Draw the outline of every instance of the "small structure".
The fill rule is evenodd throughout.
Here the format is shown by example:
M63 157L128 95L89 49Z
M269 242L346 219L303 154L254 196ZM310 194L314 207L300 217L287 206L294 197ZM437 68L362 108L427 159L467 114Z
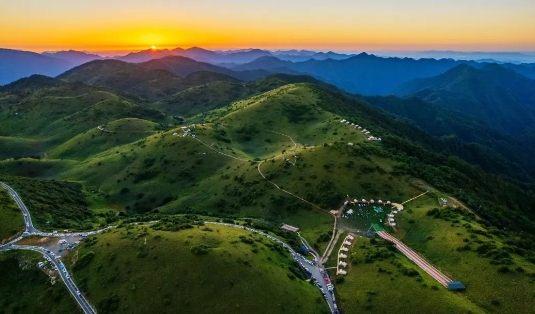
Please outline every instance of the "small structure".
M344 206L347 206L349 202L350 201L345 201L344 204Z
M352 235L348 235L347 237L350 241L354 240L354 237Z
M387 205L391 205L391 201L387 201L386 203Z
M466 290L466 288L461 282L457 281L450 281L452 282L448 282L447 285L448 290L457 291L462 291Z
M348 142L349 147L350 146L353 146L354 144L350 142Z
M347 212L348 215L352 215L354 213L353 209L349 209Z
M340 253L339 256L339 258L347 258L347 255L346 255L342 253Z
M339 265L343 267L347 267L347 263L342 261L340 261Z
M343 119L339 122L343 123L346 122L346 121L347 120Z
M366 199L362 199L362 203L367 203Z
M299 228L295 227L292 226L287 224L284 224L280 227L283 229L288 231L295 232L299 231Z
M337 275L347 275L347 272L344 270L338 270L337 273Z
M397 223L393 222L389 224L393 227L397 226L396 225L396 224Z
M372 203L374 203L376 202L372 199L371 198L370 203L374 204Z
M352 245L350 244L352 243L346 240L343 244L348 246Z
M343 246L342 246L340 250L345 252L349 251L349 249Z
M45 265L44 264L43 262L38 262L38 267L41 268Z

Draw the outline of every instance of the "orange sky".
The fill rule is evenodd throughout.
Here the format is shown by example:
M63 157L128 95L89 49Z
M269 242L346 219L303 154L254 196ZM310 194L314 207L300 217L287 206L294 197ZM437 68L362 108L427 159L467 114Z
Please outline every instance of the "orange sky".
M281 0L261 1L229 0L179 1L157 0L146 1L136 0L125 1L93 0L15 0L0 4L0 47L35 51L69 49L94 51L146 49L153 45L162 48L201 46L207 48L298 48L347 51L402 50L438 50L535 51L535 0L464 0L434 1L412 0L400 1L386 0L360 1L334 0L328 1L306 0Z

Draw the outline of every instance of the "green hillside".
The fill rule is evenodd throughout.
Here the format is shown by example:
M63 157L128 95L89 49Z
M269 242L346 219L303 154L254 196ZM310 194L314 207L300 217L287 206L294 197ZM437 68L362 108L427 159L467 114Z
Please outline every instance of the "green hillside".
M160 129L160 125L150 121L133 118L125 118L107 123L78 135L77 135L46 153L48 158L85 159L97 153L119 146L136 141L156 132Z
M41 155L47 150L79 134L111 121L123 118L130 118L147 119L164 125L175 122L158 111L140 106L127 99L104 90L78 83L67 83L57 87L36 89L26 93L0 93L0 97L10 100L2 102L0 114L0 140L10 151L4 150L0 153L4 158L11 157Z
M479 165L486 171L508 176L520 181L529 183L534 181L535 171L531 166L531 156L535 153L535 149L529 145L529 138L520 137L507 134L487 125L483 122L461 113L445 108L438 104L427 102L416 97L405 98L378 96L376 97L361 97L365 101L394 115L406 118L430 134L436 136L436 145L441 145L456 155L473 164Z
M5 243L10 238L20 234L24 231L24 220L21 211L6 190L0 187L0 243Z
M52 180L41 180L24 177L15 177L1 175L0 180L10 185L20 196L30 211L34 225L41 230L74 229L92 229L99 223L104 221L103 217L99 219L89 208L86 198L82 190L82 186L76 183ZM17 212L21 215L20 208ZM9 204L13 203L12 199Z
M26 313L31 314L46 313L57 314L70 313L77 314L82 312L62 282L56 282L53 286L50 282L49 278L37 267L37 263L44 260L41 254L33 252L2 252L0 255L0 276L2 279L0 282L0 308L2 312L7 314Z
M316 287L293 275L295 265L289 254L278 245L265 238L247 231L221 226L197 227L176 232L153 231L150 226L139 225L115 230L93 237L81 248L70 254L66 263L73 271L73 278L80 283L80 288L101 313L270 313L329 313L326 305Z
M408 83L396 93L400 95L414 95L429 102L438 104L443 107L457 111L470 116L476 120L483 121L490 127L513 134L518 134L535 124L535 81L529 79L512 71L491 63L479 70L466 65L460 65L440 75L434 77L416 80Z

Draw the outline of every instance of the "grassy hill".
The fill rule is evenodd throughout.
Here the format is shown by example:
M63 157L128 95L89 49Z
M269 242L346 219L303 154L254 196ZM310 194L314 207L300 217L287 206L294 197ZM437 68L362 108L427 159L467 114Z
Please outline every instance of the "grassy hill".
M3 313L9 314L24 313L32 314L43 313L59 314L64 313L82 313L75 301L62 283L58 282L52 286L49 279L37 266L38 261L44 261L41 254L33 252L3 252L0 256L0 276L2 279L0 282L0 307Z
M235 80L229 80L228 77L223 77L219 80L196 85L165 98L159 100L151 105L155 108L169 115L178 115L186 117L190 117L202 113L206 113L211 110L220 108L231 104L236 101L246 99L253 96L261 94L291 83L303 83L305 82L316 83L320 82L308 76L295 76L280 74L274 74L251 82L238 82ZM202 74L202 72L197 72L185 78L185 79Z
M220 226L197 227L176 232L154 231L148 226L140 225L115 230L96 236L70 255L66 263L73 271L73 278L80 283L80 288L101 313L145 313L149 312L170 313L328 313L327 306L316 287L296 277L291 270L293 263L289 254L265 238L243 230Z
M136 141L156 132L160 129L160 125L150 121L133 118L124 118L126 119L115 120L97 127L76 136L56 147L47 153L48 158L85 159L97 153L119 146Z
M450 292L420 270L410 261L406 257L392 249L389 244L380 240L371 240L367 238L358 238L350 254L355 263L350 267L347 277L342 277L336 286L337 298L340 307L344 313L410 313L414 312L443 314L466 313L487 313L474 304L463 294ZM407 276L411 270L416 271L418 275Z
M152 70L165 70L179 76L186 76L198 71L207 71L227 75L240 80L249 81L258 79L266 76L272 73L265 70L243 71L235 71L208 63L203 62L199 62L189 58L180 56L169 56L152 60L139 64L144 68Z
M4 188L0 188L0 243L6 242L10 238L16 235L21 234L24 229L24 220L22 214L20 210L9 194Z
M79 83L67 83L57 87L47 88L41 88L23 93L12 92L0 93L0 98L4 98L0 106L0 141L4 143L6 147L12 147L12 151L2 151L2 158L11 157L37 155L79 134L111 121L123 118L132 118L147 119L161 124L173 123L172 119L153 109L141 107L130 100L96 87L92 87Z

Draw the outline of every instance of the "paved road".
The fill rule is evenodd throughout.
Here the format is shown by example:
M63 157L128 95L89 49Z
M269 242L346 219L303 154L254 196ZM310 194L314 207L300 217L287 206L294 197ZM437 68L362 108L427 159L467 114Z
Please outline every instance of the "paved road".
M29 211L16 191L14 190L8 185L2 182L1 183L2 187L7 190L22 211L23 215L24 215L25 227L25 231L30 233L31 234L38 232L40 232L33 225L31 218L30 212Z
M411 260L415 263L423 270L435 279L444 286L447 287L449 282L453 281L447 277L443 274L422 258L415 252L400 241L383 230L376 233L381 237L395 244L397 249L405 255Z
M42 253L44 257L48 257L53 264L57 267L58 271L57 271L69 291L82 309L86 314L93 314L97 313L96 311L79 291L77 287L72 278L59 258L58 258L52 253L47 252L47 250L37 246L23 246L13 245L8 249L17 250L30 250Z
M77 302L84 312L86 314L95 314L96 311L79 291L67 270L57 256L51 252L41 247L35 246L19 245L15 245L15 243L21 240L22 236L19 237L5 244L0 246L0 252L11 250L29 250L39 252L43 254L43 256L48 257L52 263L54 263L62 280L73 297ZM60 233L45 233L40 231L33 226L30 213L20 197L11 187L0 181L1 186L9 192L23 213L25 222L25 231L33 235L50 236L56 236L60 237L68 235L80 235L84 233L72 233L70 234ZM113 227L109 227L99 230L85 233L89 235L98 233Z
M293 257L301 266L304 269L310 274L317 284L318 287L321 291L332 313L338 313L337 306L335 300L334 293L330 293L325 280L325 276L329 277L328 276L325 271L323 267L316 262L312 262L307 259L303 256L295 251L287 244L281 240L262 231L252 228L234 224L214 222L204 222L207 224L223 225L228 227L232 227L246 230L265 236L273 241L281 244L290 252Z
M286 243L275 237L256 229L238 225L214 222L206 222L206 224L216 224L243 229L260 234L284 246L301 266L305 270L310 274L318 287L321 291L332 313L338 313L337 307L335 300L334 293L329 291L327 280L330 284L330 278L321 264L319 254L315 251L315 262L310 261L300 254L296 252ZM94 314L96 311L79 291L63 264L55 254L48 251L44 248L36 246L17 245L13 244L17 242L23 237L21 236L4 245L0 246L0 252L10 250L30 250L39 252L50 259L56 266L61 277L69 291L86 314ZM85 233L46 233L38 230L33 225L29 211L18 194L10 187L6 184L0 182L3 188L9 191L9 192L23 213L26 225L26 231L33 235L62 237L68 235L78 235L85 234L89 235L96 234L113 227L112 226L102 229ZM304 244L310 248L306 240L302 239Z

